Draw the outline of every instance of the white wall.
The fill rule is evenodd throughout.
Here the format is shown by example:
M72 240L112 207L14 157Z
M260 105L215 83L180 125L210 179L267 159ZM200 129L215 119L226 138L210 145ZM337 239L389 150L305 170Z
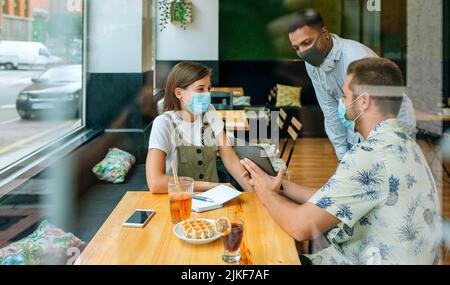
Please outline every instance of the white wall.
M443 71L442 67L443 53L443 16L442 14L443 0L407 0L408 27L407 46L407 82L410 89L410 96L415 105L415 108L420 111L432 114L438 113L442 111L443 85ZM438 134L442 134L442 122L434 121L436 122L418 122L418 127Z
M142 53L149 51L148 47L151 46L151 36L144 35L144 31L148 32L150 29L146 29L143 25L151 25L151 21L148 21L148 16L152 14L142 9L151 9L151 0L89 0L88 5L88 72L93 73L140 73L146 71L151 68L151 56Z
M193 22L187 25L187 29L185 31L176 24L169 23L164 31L161 32L159 28L160 13L158 9L156 11L157 15L156 30L156 59L163 61L190 60L203 61L217 61L219 57L219 0L191 0L193 7Z

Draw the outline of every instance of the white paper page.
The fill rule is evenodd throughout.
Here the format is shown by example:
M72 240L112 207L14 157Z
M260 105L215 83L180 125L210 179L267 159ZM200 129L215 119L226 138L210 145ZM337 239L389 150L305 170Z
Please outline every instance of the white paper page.
M242 193L236 190L224 185L220 185L220 186L214 188L204 193L197 195L200 196L207 197L212 199L216 202L212 204L223 204L234 199L242 194Z

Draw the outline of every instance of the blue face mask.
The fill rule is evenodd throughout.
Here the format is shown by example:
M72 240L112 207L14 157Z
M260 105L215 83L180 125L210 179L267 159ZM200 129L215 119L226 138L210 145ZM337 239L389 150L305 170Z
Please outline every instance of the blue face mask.
M186 105L190 112L191 112L195 115L200 115L207 112L208 110L209 105L211 105L211 93L209 92L207 93L193 93L191 94L192 98L192 102L190 104Z
M338 111L339 117L339 118L341 122L346 128L351 130L354 132L356 132L356 121L360 118L363 113L362 111L354 120L348 120L346 116L347 114L347 108L353 104L358 100L360 99L362 95L360 96L350 104L347 106L344 105L342 97L339 101Z

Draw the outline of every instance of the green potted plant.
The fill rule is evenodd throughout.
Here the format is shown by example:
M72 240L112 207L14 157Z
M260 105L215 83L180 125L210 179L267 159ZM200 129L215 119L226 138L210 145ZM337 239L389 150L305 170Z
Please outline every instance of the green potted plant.
M192 22L192 3L184 0L176 0L172 1L166 0L162 0L159 2L160 20L160 31L163 31L167 26L169 22L180 24L180 27L186 30L186 25Z

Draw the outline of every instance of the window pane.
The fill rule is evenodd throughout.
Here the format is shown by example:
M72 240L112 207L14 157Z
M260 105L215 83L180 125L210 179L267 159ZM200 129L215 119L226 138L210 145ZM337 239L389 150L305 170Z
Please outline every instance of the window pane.
M241 1L227 0L220 0L220 59L227 60L275 60L298 59L290 44L287 32L292 17L299 9L313 8L320 11L329 31L343 37L362 42L382 56L390 58L399 58L406 55L406 0L382 1L383 13L366 10L366 1L345 0L341 1L329 0L301 1L292 0L280 1L270 1L248 0Z
M24 16L27 17L29 16L29 0L24 0Z
M18 0L14 0L14 15L17 15L15 16L19 15L19 13Z
M71 6L67 5L66 0L31 0L20 6L17 0L13 2L15 15L28 15L27 9L32 13L30 21L24 21L14 17L3 16L3 27L0 31L0 128L2 138L0 142L0 171L25 156L45 146L82 125L81 121L83 108L82 95L82 38L83 25L82 20L82 1L73 1Z

